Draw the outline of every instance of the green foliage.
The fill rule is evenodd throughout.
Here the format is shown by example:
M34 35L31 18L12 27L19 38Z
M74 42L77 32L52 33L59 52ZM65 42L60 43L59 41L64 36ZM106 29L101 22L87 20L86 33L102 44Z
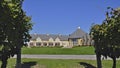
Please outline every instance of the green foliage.
M20 50L23 45L26 45L26 42L28 42L30 38L29 31L30 29L31 31L32 25L30 22L31 18L27 16L26 15L24 11L22 9L22 4L23 0L0 0L0 13L1 11L0 16L0 44L2 47L1 53L2 55L0 56L4 56L3 55L7 58L6 59L15 54L21 53L20 52ZM0 59L4 59L4 57L1 57Z

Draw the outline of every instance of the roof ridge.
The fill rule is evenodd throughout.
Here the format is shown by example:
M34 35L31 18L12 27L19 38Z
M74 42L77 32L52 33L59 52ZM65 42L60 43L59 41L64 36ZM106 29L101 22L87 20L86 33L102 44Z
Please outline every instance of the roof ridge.
M81 29L77 29L72 33L70 34L70 38L81 38L87 33L85 32Z

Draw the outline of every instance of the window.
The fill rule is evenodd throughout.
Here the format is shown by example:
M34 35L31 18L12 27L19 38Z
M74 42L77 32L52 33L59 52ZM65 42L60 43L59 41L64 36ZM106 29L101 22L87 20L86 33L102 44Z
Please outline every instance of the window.
M49 46L53 46L53 45L52 41L50 44L49 42Z
M37 41L36 46L41 46L41 44L42 43L38 42Z
M54 46L60 46L60 43L58 42L54 44L56 45Z
M77 39L73 39L73 45L77 45L78 44L78 40Z
M33 42L30 42L30 46L34 46Z
M47 42L46 44L44 41L43 46L47 46Z

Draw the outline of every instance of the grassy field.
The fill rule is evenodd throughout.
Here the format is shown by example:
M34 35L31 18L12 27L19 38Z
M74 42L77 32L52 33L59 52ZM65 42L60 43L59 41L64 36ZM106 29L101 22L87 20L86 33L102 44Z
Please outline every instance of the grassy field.
M69 48L65 48L51 47L35 47L29 48L23 47L22 50L22 54L63 54L70 55L68 54L75 55L83 55L88 54L86 55L91 55L95 54L94 51L94 47L90 46L82 46L80 47Z
M22 68L96 68L96 61L94 60L70 60L66 59L68 60L53 59L22 59ZM103 67L104 68L112 68L112 61L110 60L104 60L102 61ZM7 68L14 68L15 63L15 59L9 59ZM117 67L115 68L119 68L120 63L120 59L118 62L117 60Z

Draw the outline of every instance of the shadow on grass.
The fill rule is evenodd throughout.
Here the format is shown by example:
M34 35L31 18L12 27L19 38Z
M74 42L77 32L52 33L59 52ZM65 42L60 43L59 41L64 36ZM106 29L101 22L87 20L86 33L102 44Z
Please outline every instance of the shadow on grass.
M31 66L33 66L37 64L37 62L33 61L31 62L23 62L22 64L22 68L31 68Z
M92 65L85 62L79 62L79 64L84 66L86 68L96 68L96 67Z

